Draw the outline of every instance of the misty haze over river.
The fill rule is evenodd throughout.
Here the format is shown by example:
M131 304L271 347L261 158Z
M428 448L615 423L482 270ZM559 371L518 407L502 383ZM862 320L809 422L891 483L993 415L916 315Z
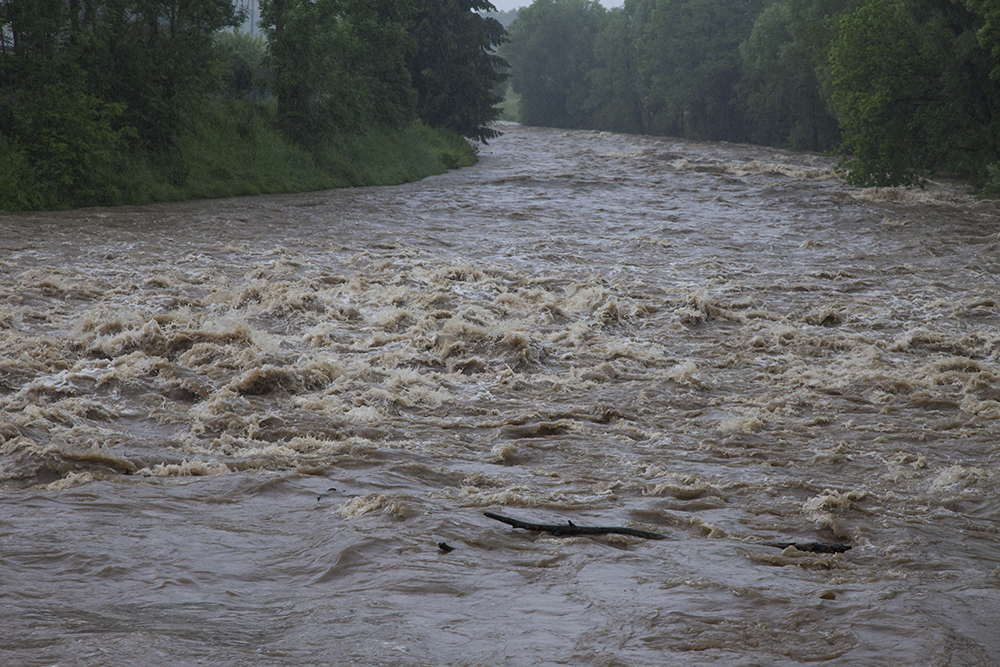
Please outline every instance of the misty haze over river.
M948 183L921 190L862 191L839 182L827 157L753 147L505 125L476 166L403 186L0 217L0 665L782 665L1000 665L1000 303L1000 210L995 202L976 202ZM515 529L483 516L484 510L542 523L629 526L666 534L664 542L620 535L563 538ZM760 545L772 541L849 543L845 554L813 553Z

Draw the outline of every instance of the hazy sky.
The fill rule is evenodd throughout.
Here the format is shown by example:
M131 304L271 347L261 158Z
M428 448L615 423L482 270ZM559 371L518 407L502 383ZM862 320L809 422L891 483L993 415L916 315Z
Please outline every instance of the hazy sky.
M505 11L521 7L530 5L532 0L491 0L494 6L501 11ZM623 0L600 0L600 4L607 8L614 7L619 7L623 5Z

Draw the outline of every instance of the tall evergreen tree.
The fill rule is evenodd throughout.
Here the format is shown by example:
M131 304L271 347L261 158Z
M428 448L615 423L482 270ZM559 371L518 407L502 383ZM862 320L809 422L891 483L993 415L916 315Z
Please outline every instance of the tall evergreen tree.
M495 11L495 7L487 0L417 0L410 33L415 45L407 62L417 96L419 117L429 125L449 128L476 140L485 141L499 134L486 125L498 117L500 97L494 92L506 78L507 63L495 51L505 39L505 29L497 19L478 13Z

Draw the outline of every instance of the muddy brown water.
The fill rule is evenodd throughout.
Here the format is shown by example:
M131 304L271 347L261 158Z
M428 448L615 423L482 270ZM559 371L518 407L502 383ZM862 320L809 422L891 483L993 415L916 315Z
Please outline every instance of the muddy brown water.
M936 183L926 190L859 190L837 181L828 158L756 147L507 126L476 166L405 186L0 217L0 663L7 665L867 665L1000 665L1000 296L1000 207L970 199L956 184ZM517 530L483 516L485 510L540 523L629 526L667 534L664 542L619 535L561 538ZM761 546L770 540L851 544L846 554L819 554Z

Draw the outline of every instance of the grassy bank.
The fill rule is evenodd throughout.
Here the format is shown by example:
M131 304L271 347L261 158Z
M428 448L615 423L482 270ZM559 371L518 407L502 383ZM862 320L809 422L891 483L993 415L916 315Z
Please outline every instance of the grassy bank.
M399 184L476 163L475 149L465 138L446 130L433 129L416 121L399 128L371 127L353 134L327 137L310 152L288 141L277 127L273 100L261 102L209 99L186 111L170 148L150 151L127 140L102 137L103 143L74 142L55 135L28 146L0 136L0 212L102 205L108 206L259 194L298 192L350 186Z

